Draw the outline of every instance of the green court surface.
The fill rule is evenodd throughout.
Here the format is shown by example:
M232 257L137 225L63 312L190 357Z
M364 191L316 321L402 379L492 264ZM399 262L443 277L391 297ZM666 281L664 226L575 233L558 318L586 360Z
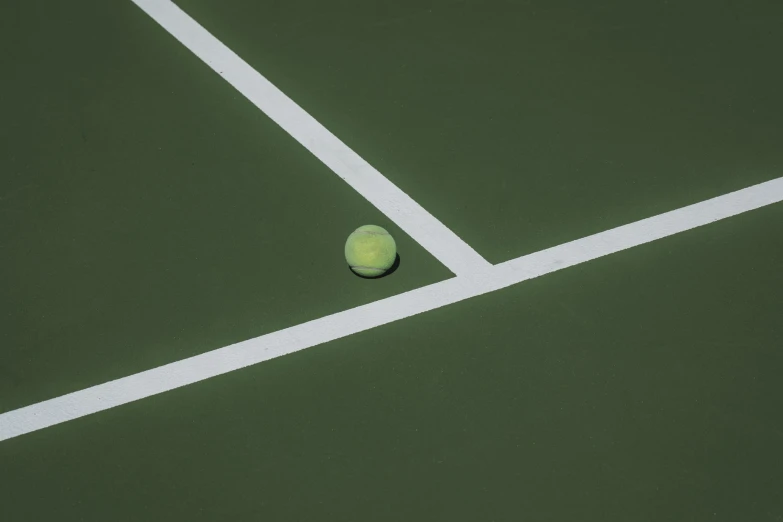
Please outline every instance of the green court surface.
M17 409L452 279L450 270L129 0L65 2L36 0L0 6L0 41L5 49L0 162L0 521L508 521L783 521L783 203L776 203L552 273L178 388L3 440L4 424ZM783 176L782 4L778 2L580 2L403 0L398 2L178 0L177 5L493 264ZM345 237L366 222L387 227L399 245L400 267L388 277L371 281L353 276L342 257Z
M783 167L783 67L779 66L783 43L783 2L754 0L738 6L735 2L707 0L680 2L470 0L406 0L391 2L293 0L273 3L242 0L177 0L178 4L357 151L492 262L500 262L777 177Z
M783 364L780 296L783 241L769 237L769 223L783 220L783 207L778 205L475 299L80 420L1 443L8 482L3 490L4 508L11 520L431 520L778 520L783 513L781 447L783 440Z
M0 411L5 411L353 307L449 277L450 273L260 112L180 46L132 3L83 2L82 9L46 2L46 9L27 3L20 14L50 40L33 40L23 26L3 36L17 59L4 105L12 125L4 128L3 172L8 176L3 197L3 229L6 307L3 316L3 363L0 367ZM395 234L404 263L417 267L369 284L352 276L343 259L343 244L349 232L365 222L385 224ZM72 24L82 26L76 36Z

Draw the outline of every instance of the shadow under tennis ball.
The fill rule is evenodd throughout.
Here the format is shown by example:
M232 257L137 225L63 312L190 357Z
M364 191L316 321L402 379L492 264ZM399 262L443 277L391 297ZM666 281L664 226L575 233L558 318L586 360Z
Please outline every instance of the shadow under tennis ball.
M400 265L401 259L399 254L396 254L395 260L391 267L383 274L379 276L375 277L362 276L362 275L356 273L352 271L349 265L348 267L349 271L354 275L360 278L365 279L381 279L387 277L396 271Z

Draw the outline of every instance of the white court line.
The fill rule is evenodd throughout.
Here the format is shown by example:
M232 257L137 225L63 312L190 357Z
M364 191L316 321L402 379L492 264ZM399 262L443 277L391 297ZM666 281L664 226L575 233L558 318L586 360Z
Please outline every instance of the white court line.
M373 328L496 290L549 273L771 204L783 201L783 177L732 193L597 234L506 262L468 276L461 276L219 349L163 366L15 410L0 415L0 441L11 438L161 393Z
M271 83L172 2L168 0L131 0L140 8L294 138L455 274L462 275L492 266L471 247L341 141Z

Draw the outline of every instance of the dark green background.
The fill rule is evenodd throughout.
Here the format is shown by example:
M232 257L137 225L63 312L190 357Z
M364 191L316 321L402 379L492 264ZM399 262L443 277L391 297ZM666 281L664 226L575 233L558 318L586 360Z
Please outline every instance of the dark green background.
M83 1L76 4L40 0L3 7L1 38L8 62L1 103L3 118L0 139L0 244L3 250L0 265L0 412L19 407L353 307L450 277L452 274L130 2ZM402 263L395 276L368 282L352 275L344 259L344 241L355 228L368 223L386 226L397 240Z
M176 0L180 6L493 263L499 262L777 177L783 169L783 30L783 1L692 0L688 1L476 0L312 1Z
M783 241L769 226L783 221L783 206L776 205L366 332L158 396L0 443L5 483L0 496L8 521L46 520L115 521L159 520L502 521L691 521L776 520L783 516L783 418L781 270Z
M210 380L0 443L0 518L2 522L184 520L377 521L783 521L783 354L783 206L778 204ZM450 273L129 1L67 3L39 0L0 7L0 42L5 50L0 143L0 413L448 278ZM779 62L783 14L780 2L417 2L181 0L182 7L493 263L780 176L783 111ZM372 282L351 276L341 256L346 234L365 222L389 227L399 245L403 263L393 276Z

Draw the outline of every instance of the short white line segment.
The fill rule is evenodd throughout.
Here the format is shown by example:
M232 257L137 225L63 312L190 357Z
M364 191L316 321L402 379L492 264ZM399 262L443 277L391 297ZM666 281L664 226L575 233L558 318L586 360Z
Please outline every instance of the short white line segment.
M0 441L8 439L174 389L399 320L572 266L768 205L783 201L783 177L768 182L600 233L506 262L468 276L458 277L232 345L153 369L8 412L0 415Z
M471 247L357 154L187 14L169 0L131 0L174 37L275 122L455 274L461 275L492 266Z

